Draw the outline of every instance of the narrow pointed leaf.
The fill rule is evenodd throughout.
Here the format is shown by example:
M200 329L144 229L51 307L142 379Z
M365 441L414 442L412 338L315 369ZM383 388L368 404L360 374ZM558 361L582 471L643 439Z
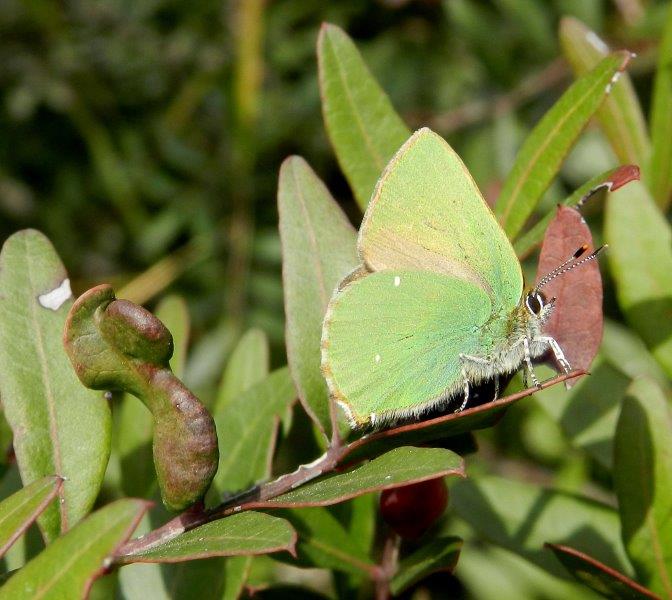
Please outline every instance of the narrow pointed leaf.
M141 552L118 556L116 560L121 563L142 562L162 562L171 563L218 556L256 555L284 551L293 553L296 542L296 533L289 523L284 519L256 512L244 512L211 522L184 533L163 544Z
M240 491L268 477L270 473L270 463L275 446L275 440L280 417L295 400L296 392L287 368L282 368L273 372L267 377L238 396L215 416L220 446L220 456L219 467L214 480L217 489L220 493Z
M636 165L623 165L592 178L559 204L570 207L577 207L600 192L615 191L630 182L640 180L640 171ZM526 232L519 237L514 244L514 248L518 256L522 258L528 255L543 239L548 226L556 214L556 210L551 210Z
M319 36L317 48L323 114L328 134L340 165L362 210L366 208L377 180L388 162L409 136L410 132L392 106L387 96L373 77L364 62L353 42L344 31L335 25L323 24Z
M618 159L625 163L633 163L646 166L651 150L643 112L628 73L622 73L619 79L613 86L611 92L597 112L601 127L608 139ZM575 74L581 76L592 69L609 54L609 47L597 35L576 18L566 16L561 22L559 35L564 55L570 63Z
M659 206L666 208L672 199L672 145L670 141L672 137L672 65L672 7L668 7L665 27L659 49L658 64L654 81L653 99L651 110L651 129L653 146L650 167L648 171L648 180L652 195Z
M554 544L545 544L550 549L567 570L580 582L604 597L611 598L615 600L645 600L658 599L659 597L628 577L596 560L584 553L567 546Z
M0 590L0 600L14 600L42 598L83 598L87 596L93 582L98 577L102 575L111 562L111 557L116 549L129 538L149 504L143 501L132 499L123 499L110 504L92 514L52 544L13 576Z
M322 332L322 323L328 302L339 281L359 264L356 252L356 233L322 182L301 157L290 157L281 166L278 194L279 224L283 257L283 282L285 301L287 353L289 366L302 404L310 416L328 437L331 432L329 401L327 387L320 370L320 344Z
M63 326L72 301L67 273L49 240L42 234L32 229L13 234L4 244L0 258L0 392L6 417L14 433L14 446L23 482L27 485L45 476L55 474L64 478L65 482L59 492L59 502L49 506L38 520L46 540L51 540L81 519L91 508L100 488L109 456L111 420L108 406L102 395L86 389L78 380L69 362L62 343Z
M590 500L559 491L541 489L537 486L493 476L457 481L451 488L451 506L458 516L469 523L482 537L521 556L553 574L567 578L566 572L543 547L546 542L570 544L579 550L587 552L602 562L630 576L632 570L619 536L619 520L617 512L612 508Z
M0 502L0 557L4 556L5 553L18 538L35 520L55 498L62 485L63 481L59 476L47 476L27 486Z
M623 404L616 431L614 479L621 517L623 541L641 582L653 591L666 598L672 598L672 417L666 397L660 388L651 380L641 378L633 383Z
M531 132L517 155L513 168L504 183L502 191L495 205L495 212L510 239L515 239L548 187L557 174L563 161L583 129L609 92L612 78L625 68L631 55L624 51L615 53L601 61L594 69L574 82Z
M400 594L415 583L432 574L441 571L452 572L457 563L463 542L460 538L453 537L435 539L424 545L420 549L400 561L396 573L390 582L390 589L395 596Z
M606 206L605 223L605 239L609 245L608 258L612 274L615 281L618 302L629 324L637 331L668 375L672 377L672 299L672 229L660 210L655 204L643 184L636 182L610 195Z
M235 401L236 397L266 377L269 372L269 344L266 334L260 329L249 329L241 338L231 354L226 366L219 388L217 398L213 410L215 414L222 410L230 403Z
M371 461L342 474L332 475L306 485L270 500L262 505L271 507L316 506L324 506L342 502L360 495L448 475L465 476L463 459L458 455L442 448L427 448L399 447L386 453Z

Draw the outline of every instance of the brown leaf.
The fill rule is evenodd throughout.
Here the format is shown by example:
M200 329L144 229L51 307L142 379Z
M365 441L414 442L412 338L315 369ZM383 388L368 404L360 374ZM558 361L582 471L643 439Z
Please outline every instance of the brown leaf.
M595 259L555 278L544 287L543 292L548 298L556 297L555 308L549 321L543 331L558 342L573 369L587 370L596 354L601 343L603 326L602 301L603 297L602 282L598 264ZM592 235L582 216L576 209L565 206L560 206L556 215L546 231L540 255L537 273L537 281L567 260L580 247L586 243L592 252ZM554 365L559 372L559 367Z

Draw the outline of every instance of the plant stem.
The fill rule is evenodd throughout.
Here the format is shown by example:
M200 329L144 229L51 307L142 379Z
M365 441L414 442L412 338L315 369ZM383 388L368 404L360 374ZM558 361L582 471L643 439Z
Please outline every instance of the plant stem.
M204 524L239 512L261 508L269 508L269 501L334 470L345 463L351 454L369 444L399 435L413 428L420 428L446 420L458 418L488 410L489 405L485 404L459 413L451 413L420 423L413 423L371 433L348 444L331 445L324 454L311 463L299 466L295 471L283 475L272 481L255 486L241 493L224 499L219 506L207 510L200 504L194 506L160 527L143 536L131 540L122 546L115 555L115 562L120 563L133 562L132 555L161 544L187 531ZM536 392L564 381L585 375L586 371L574 371L545 381L538 387L528 388L497 401L511 403Z

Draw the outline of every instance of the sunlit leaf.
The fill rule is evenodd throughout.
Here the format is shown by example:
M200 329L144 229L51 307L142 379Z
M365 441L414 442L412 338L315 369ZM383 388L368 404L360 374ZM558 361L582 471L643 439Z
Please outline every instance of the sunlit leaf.
M25 230L15 234L6 241L0 255L0 393L6 417L14 433L14 447L22 479L26 485L45 476L55 474L64 478L65 482L59 492L59 502L49 506L38 520L46 540L52 540L61 532L71 527L89 511L98 494L109 455L111 422L109 408L102 395L86 389L78 380L69 362L62 343L63 326L72 301L69 279L52 245L45 236L34 230Z
M566 573L551 554L545 551L543 547L546 542L565 543L589 554L604 563L628 575L633 573L619 536L619 516L613 508L590 500L563 492L542 489L538 486L496 476L487 476L457 481L451 488L451 506L458 516L466 521L483 537L489 541L512 551L555 575L567 577Z
M100 576L111 563L111 556L118 547L127 540L147 508L147 503L139 500L123 499L110 504L92 514L56 541L9 579L0 590L0 599L13 600L43 598L85 598L94 580Z
M289 157L281 168L278 193L279 223L283 256L283 278L286 320L286 338L288 361L303 407L328 437L331 432L329 401L327 387L320 370L320 343L322 332L322 323L328 302L339 281L359 264L355 248L356 233L324 185L304 160L299 157Z
M619 160L625 163L633 163L646 166L651 151L646 124L640 104L628 73L622 73L597 113L600 124ZM564 55L570 63L576 75L580 76L592 69L610 53L606 43L580 21L572 17L564 17L561 22L559 34Z
M0 502L0 558L17 539L34 521L57 495L64 481L56 476L47 476L23 488Z
M565 157L581 132L607 95L610 83L615 74L623 71L631 56L626 52L617 52L604 59L591 71L574 82L536 126L524 143L518 154L514 165L504 184L495 206L495 211L509 237L513 239L517 236L544 193L556 175Z
M359 205L364 210L368 203L377 180L388 162L408 137L410 133L392 106L388 98L370 73L353 42L344 31L335 25L323 24L318 41L318 59L323 112L326 128L340 165L350 184Z
M464 465L461 457L451 451L440 448L425 448L399 447L345 473L331 475L279 496L264 503L267 507L323 506L341 502L363 494L435 478L446 475L455 475L464 476Z
M667 17L662 39L658 51L658 64L654 81L653 99L651 109L651 131L653 146L648 179L652 195L660 207L667 207L672 199L672 145L670 141L672 137L672 89L672 7L667 8Z
M630 325L637 331L669 376L672 376L672 298L672 229L660 210L655 204L643 184L636 182L611 194L606 205L605 222L605 240L609 245L608 258L616 286L616 294L621 309Z
M672 416L667 399L660 388L651 380L641 378L633 383L623 404L616 431L614 480L621 518L623 540L641 581L653 591L667 598L672 597Z
M211 522L181 534L167 542L144 551L117 556L116 560L121 563L144 562L179 562L218 556L231 556L261 554L283 551L293 553L296 542L296 534L290 524L284 519L256 512L244 512Z

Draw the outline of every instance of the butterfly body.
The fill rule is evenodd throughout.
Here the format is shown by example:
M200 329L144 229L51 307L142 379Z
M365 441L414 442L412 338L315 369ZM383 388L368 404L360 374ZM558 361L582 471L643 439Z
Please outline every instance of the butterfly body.
M400 149L381 176L360 229L357 245L362 265L343 280L330 301L324 321L322 341L322 367L332 398L341 405L353 426L374 425L420 415L460 394L467 400L469 386L515 371L525 362L531 371L531 359L543 355L554 342L542 334L542 327L554 306L536 292L524 291L521 267L510 243L458 156L442 138L425 128L415 133Z

